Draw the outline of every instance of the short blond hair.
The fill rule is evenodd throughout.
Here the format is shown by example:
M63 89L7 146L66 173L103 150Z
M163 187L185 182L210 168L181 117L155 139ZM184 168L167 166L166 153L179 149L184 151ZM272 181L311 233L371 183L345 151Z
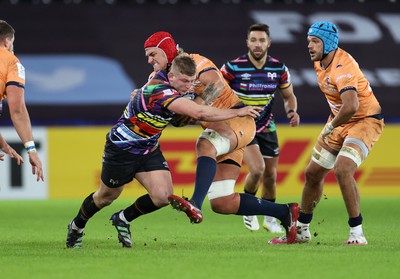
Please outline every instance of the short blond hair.
M187 54L181 54L176 57L173 59L171 67L171 71L176 72L178 72L184 75L191 76L195 76L196 74L196 64L194 60Z

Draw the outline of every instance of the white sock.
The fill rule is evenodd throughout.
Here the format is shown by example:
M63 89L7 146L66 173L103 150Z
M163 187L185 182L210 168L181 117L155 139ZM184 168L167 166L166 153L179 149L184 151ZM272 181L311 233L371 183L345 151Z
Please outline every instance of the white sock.
M84 228L80 228L76 226L75 222L73 221L71 225L72 229L78 231L78 233L82 233L84 230Z
M264 216L265 223L266 222L270 222L274 221L274 217L268 216Z
M122 210L119 214L119 218L124 222L127 224L130 224L130 222L126 220L125 216L124 215Z
M363 235L362 225L359 225L355 227L350 227L350 233L356 234L359 235Z
M297 221L296 226L299 227L305 227L309 228L310 224L306 224L299 221Z

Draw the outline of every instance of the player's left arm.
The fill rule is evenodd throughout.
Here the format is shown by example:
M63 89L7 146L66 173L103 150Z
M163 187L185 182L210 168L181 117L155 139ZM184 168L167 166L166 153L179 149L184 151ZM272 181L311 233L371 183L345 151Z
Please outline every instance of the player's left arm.
M291 83L288 87L282 88L280 90L281 95L283 99L284 104L284 108L287 115L287 118L290 120L289 125L293 127L295 127L299 125L300 121L300 117L298 113L297 112L297 99L294 93L293 86Z

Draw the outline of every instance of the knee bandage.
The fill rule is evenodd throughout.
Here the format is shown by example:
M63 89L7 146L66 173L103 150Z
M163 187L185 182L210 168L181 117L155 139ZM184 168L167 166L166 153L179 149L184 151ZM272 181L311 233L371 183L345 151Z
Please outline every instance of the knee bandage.
M354 138L346 138L343 144L345 145L341 148L341 149L338 155L346 157L352 160L356 163L356 164L358 168L368 155L369 151L367 147L364 142L358 139ZM353 147L346 145L350 143L356 145L361 149L362 154L358 153L360 152Z
M340 151L338 155L339 156L343 156L348 158L354 161L358 167L360 166L363 160L362 160L361 156L358 151L354 148L350 146L343 146Z
M321 150L319 151L314 147L312 151L312 158L311 156L312 161L313 161L319 165L327 169L331 169L335 166L334 165L336 158L337 157L325 149L321 147Z
M230 142L227 138L222 136L217 132L214 130L208 128L203 131L199 138L203 138L208 140L215 148L217 153L216 156L222 155L228 153L230 148Z
M235 180L223 180L221 181L217 181L212 183L210 187L208 192L208 196L209 200L215 199L221 197L227 196L233 193L234 193Z

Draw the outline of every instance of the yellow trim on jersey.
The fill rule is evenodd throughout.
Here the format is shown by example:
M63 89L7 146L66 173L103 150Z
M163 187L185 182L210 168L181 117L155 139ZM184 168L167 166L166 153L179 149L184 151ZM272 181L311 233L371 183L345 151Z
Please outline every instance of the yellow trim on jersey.
M147 113L141 112L140 114L139 112L136 116L138 120L147 124L157 129L163 129L167 124L168 126L169 121L165 120L164 120L160 117L156 115L149 115L148 111Z
M253 96L246 96L238 95L238 96L242 102L246 105L257 106L264 106L268 104L272 98L272 96L265 96L257 98L256 98Z

